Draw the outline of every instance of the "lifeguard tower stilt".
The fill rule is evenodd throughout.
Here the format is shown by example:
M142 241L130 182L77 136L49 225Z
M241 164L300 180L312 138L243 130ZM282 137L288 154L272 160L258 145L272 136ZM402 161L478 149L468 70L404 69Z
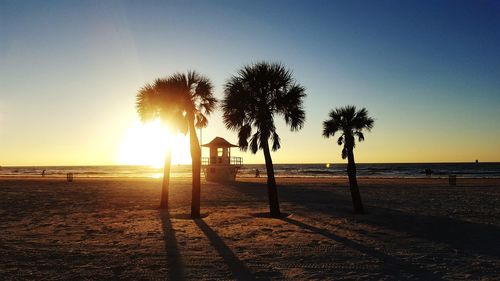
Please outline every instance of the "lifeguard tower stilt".
M239 169L242 165L242 157L231 157L231 147L238 147L230 143L222 137L216 137L210 142L201 146L210 148L210 157L202 157L202 164L206 180L211 181L220 182L235 181L236 176Z

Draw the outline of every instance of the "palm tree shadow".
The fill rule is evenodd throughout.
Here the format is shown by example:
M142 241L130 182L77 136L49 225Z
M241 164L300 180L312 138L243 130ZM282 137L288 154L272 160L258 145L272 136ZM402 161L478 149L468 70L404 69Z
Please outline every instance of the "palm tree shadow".
M340 243L341 243L350 248L367 255L380 260L384 262L384 272L396 278L400 277L407 279L408 277L406 273L412 274L416 280L443 280L442 276L424 269L413 264L401 260L396 257L388 255L370 247L337 235L331 232L288 217L289 218L281 218L281 220L299 227L303 229L308 230Z
M325 211L339 216L352 215L352 205L351 201L339 199L327 192L300 188L292 188L294 189L280 190L279 196L281 203L291 203L295 205L299 205L315 211ZM236 181L225 185L235 191L250 196L250 197L262 202L264 205L266 198L266 193L267 184L258 182L240 182ZM251 213L250 215L257 217L270 217L264 213ZM292 213L284 211L282 217L288 216ZM328 207L324 209L321 206L327 203ZM322 192L321 194L317 194L316 192Z
M296 203L305 206L309 209L314 210L330 215L347 218L354 222L390 229L434 242L446 244L456 249L480 254L484 254L496 257L500 257L500 244L497 237L500 237L500 229L498 226L465 221L442 216L436 216L421 214L414 212L410 212L372 205L367 205L367 215L359 216L353 216L341 206L348 206L350 202L337 198L328 192L319 190L295 189L292 192L284 194L286 198L292 199L297 196L291 193L308 193L311 198L321 198L321 201L304 200ZM328 201L331 201L327 204L321 204Z
M165 245L165 249L167 257L167 264L168 280L178 280L182 281L185 280L184 267L181 254L178 248L177 240L175 235L175 231L173 228L170 217L170 214L168 210L160 210L160 215L164 237Z
M206 236L209 240L211 244L216 250L223 259L228 266L233 276L237 280L256 280L256 279L250 270L246 266L232 251L224 242L222 238L203 221L203 219L194 219L194 221L198 227Z
M470 222L444 217L440 217L407 213L398 210L376 207L370 207L374 209L372 218L356 218L359 222L377 226L381 226L401 232L408 233L427 240L446 244L456 249L479 254L484 254L496 257L500 257L500 244L498 238L500 235L500 230L497 226Z
M439 243L443 243L460 250L480 254L484 254L500 258L500 241L496 238L500 236L500 230L498 226L465 221L446 217L426 215L413 212L409 212L367 204L366 209L366 215L356 215L352 213L351 201L339 198L335 193L324 190L318 190L301 187L296 187L280 192L280 198L284 201L301 206L309 210L322 213L339 218L344 218L353 223L361 223L393 230L430 241ZM256 188L260 184L235 183L230 188L253 197L265 199L263 188Z

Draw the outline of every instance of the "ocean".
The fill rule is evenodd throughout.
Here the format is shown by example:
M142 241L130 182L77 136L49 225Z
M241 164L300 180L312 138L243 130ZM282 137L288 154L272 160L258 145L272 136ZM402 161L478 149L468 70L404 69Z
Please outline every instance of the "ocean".
M451 174L465 178L500 178L500 163L385 163L376 164L371 163L359 163L357 167L357 174L361 177L388 178L413 178L436 177L447 177ZM73 173L75 177L107 177L158 178L162 177L162 168L156 168L144 166L115 165L117 166L46 166L0 167L0 176L41 176L44 169L46 177L65 177L67 173ZM274 164L276 177L346 177L346 164L332 164L328 166L324 164ZM259 169L261 176L266 176L265 164L249 164L243 166L238 173L238 177L255 177L255 169ZM171 177L191 177L191 165L172 165ZM425 173L428 168L433 172L430 176Z

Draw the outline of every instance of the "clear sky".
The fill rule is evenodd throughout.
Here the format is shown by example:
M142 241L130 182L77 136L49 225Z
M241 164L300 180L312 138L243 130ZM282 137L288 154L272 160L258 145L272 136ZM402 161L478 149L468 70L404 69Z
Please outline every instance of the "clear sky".
M221 98L223 82L244 64L264 60L282 62L293 70L297 81L307 88L305 128L297 133L288 132L283 121L277 121L283 148L272 156L275 163L340 163L340 148L333 139L322 138L322 123L332 108L349 104L367 108L375 121L375 127L355 149L357 162L439 162L500 161L500 2L496 1L162 1L32 1L0 0L0 165L68 165L119 164L124 141L138 121L135 109L135 93L146 83L179 71L196 70L212 79L217 97ZM237 143L236 134L224 129L220 111L211 116L209 127L203 130L203 143L218 135ZM245 163L264 163L263 155L233 151L244 158Z

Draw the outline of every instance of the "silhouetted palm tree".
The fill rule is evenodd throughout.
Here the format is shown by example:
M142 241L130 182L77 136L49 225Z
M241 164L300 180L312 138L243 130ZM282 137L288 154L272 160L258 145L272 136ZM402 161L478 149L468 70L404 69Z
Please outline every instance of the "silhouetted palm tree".
M245 151L250 147L251 152L255 154L259 149L263 149L267 172L267 182L270 212L271 216L277 217L281 216L272 160L268 140L272 140L272 151L280 149L280 138L277 134L273 116L282 115L286 123L292 131L297 131L302 128L305 120L305 113L303 109L303 99L306 95L304 88L295 82L290 71L280 64L274 63L261 62L251 65L245 66L238 71L237 75L230 78L225 85L225 96L223 102L223 118L225 125L228 129L238 131L239 147Z
M185 98L176 90L167 79L157 79L153 86L148 84L139 90L136 99L136 108L142 122L147 122L152 121L158 118L164 123L168 124L168 128L173 132L186 134L188 129L184 114L184 103ZM168 209L169 185L171 158L171 147L167 147L164 165L164 172L160 204L161 209Z
M343 107L337 108L329 113L330 119L323 122L323 136L327 137L334 136L336 132L340 132L341 134L337 141L338 145L344 144L342 151L342 159L348 158L347 172L349 178L350 190L355 212L360 213L364 212L356 177L356 166L353 151L355 144L355 137L357 137L360 142L364 140L363 130L369 131L373 128L374 120L368 116L368 111L364 108L357 110L355 106L350 105Z
M201 165L201 150L196 131L196 128L201 128L206 126L208 122L206 116L210 115L215 108L217 101L213 94L213 88L212 84L208 78L199 74L194 71L189 71L187 74L177 73L171 76L169 80L184 97L185 101L184 110L190 137L190 144L192 163L192 194L191 217L196 218L200 217Z

